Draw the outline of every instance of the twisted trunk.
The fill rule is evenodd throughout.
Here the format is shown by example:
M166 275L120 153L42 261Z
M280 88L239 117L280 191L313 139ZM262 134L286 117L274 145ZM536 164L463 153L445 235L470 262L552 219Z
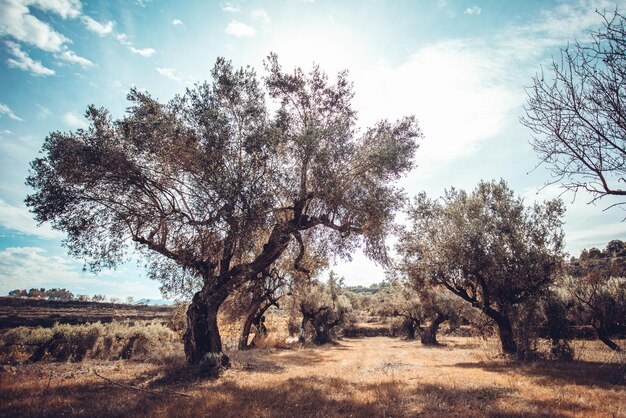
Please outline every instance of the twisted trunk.
M500 339L502 351L505 354L517 354L517 344L516 344L512 327L510 320L506 314L499 312L489 307L483 309L484 313L496 322Z
M207 298L204 289L195 294L187 311L187 329L183 337L185 354L189 363L194 364L206 365L210 367L229 366L229 358L222 351L222 347L221 338L217 322L217 316L219 308L226 298L227 293L216 293Z
M436 338L439 327L442 323L449 319L448 315L438 313L436 317L432 322L427 329L422 332L421 337L421 343L424 345L438 345L439 343Z
M260 302L254 304L246 313L246 317L240 338L238 344L238 350L245 350L252 347L252 343L248 345L249 335L253 324L256 328L255 339L259 333L266 334L267 330L263 324L265 312L275 303L268 301L264 304L262 299Z
M407 340L415 340L415 331L416 333L414 320L410 318L405 318L404 322L404 326L407 334Z

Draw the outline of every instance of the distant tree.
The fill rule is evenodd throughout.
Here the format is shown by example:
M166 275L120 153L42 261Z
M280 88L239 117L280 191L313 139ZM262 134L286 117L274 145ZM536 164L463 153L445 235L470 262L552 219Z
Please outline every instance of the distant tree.
M417 290L408 286L394 285L387 285L384 290L375 295L378 303L378 314L384 317L403 317L403 327L407 335L407 340L413 340L417 331L423 345L438 345L437 334L441 325L446 321L458 318L464 308L464 303L457 298L447 292L427 286L421 286Z
M106 300L106 296L101 294L96 294L92 296L91 300L94 302L103 302Z
M362 245L367 256L384 264L387 260L385 238L394 221L394 213L403 205L403 193L392 184L412 168L416 142L421 134L413 117L405 117L393 123L382 121L359 134L356 125L356 112L351 108L352 86L343 72L333 84L317 66L307 75L300 68L291 73L283 71L274 54L266 62L265 88L279 108L271 119L263 91L252 68L237 69L220 57L212 71L213 82L198 84L166 105L133 88L127 98L132 102L124 119L113 121L106 110L90 106L86 113L90 126L71 133L52 132L45 140L42 157L33 160L27 182L35 191L26 201L38 222L48 222L68 235L65 244L72 254L85 260L91 269L110 268L125 259L130 243L147 260L150 276L163 280L164 290L189 289L194 293L187 314L188 327L184 337L185 354L190 363L227 364L217 323L218 308L233 291L248 282L262 279L260 273L269 268L290 246L306 252L305 242L335 256L348 257L355 247Z
M117 304L121 303L121 298L117 297L111 297L109 300L110 303Z
M134 300L134 297L132 296L127 296L125 300L126 303L128 304L132 304Z
M74 296L72 292L71 292L66 289L49 289L51 290L47 290L44 294L47 299L52 300L67 301L74 300Z
M430 199L423 193L418 196L408 210L411 228L402 234L398 247L402 258L399 268L415 287L434 285L444 287L454 294L479 309L496 323L503 352L513 354L517 352L517 348L511 315L515 307L536 300L551 284L559 271L563 255L563 234L561 230L563 207L559 199L526 207L522 198L516 198L505 182L480 182L478 186L470 195L463 191L449 190L441 201Z
M577 42L561 51L560 58L553 61L548 74L541 73L533 79L534 85L529 89L525 116L520 121L535 133L532 144L540 159L541 164L549 166L554 178L553 183L561 183L564 188L576 192L582 189L591 193L595 200L610 195L625 196L626 154L626 32L624 16L617 11L610 14L600 14L604 20L603 27L591 33L591 42Z
M566 282L566 288L572 297L575 305L582 314L582 322L591 323L599 339L612 350L620 351L621 347L610 338L615 331L626 328L626 262L619 249L620 240L614 240L609 242L602 258L583 258L584 250L579 258L570 261L568 272L570 276Z
M318 345L326 344L332 341L334 328L345 324L348 320L348 314L353 309L349 298L344 295L339 285L342 281L331 271L329 275L328 283L324 284L315 280L310 283L301 285L294 293L294 302L298 310L302 317L300 341L305 342L309 325L313 331L313 341Z

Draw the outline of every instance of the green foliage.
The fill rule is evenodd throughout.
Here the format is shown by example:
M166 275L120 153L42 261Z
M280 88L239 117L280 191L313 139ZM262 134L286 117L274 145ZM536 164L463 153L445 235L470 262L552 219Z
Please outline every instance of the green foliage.
M440 200L431 200L423 193L418 196L408 210L411 228L402 234L398 248L402 258L398 269L417 288L433 285L443 287L480 310L497 323L504 352L515 353L517 349L514 338L510 314L514 310L520 310L519 305L534 303L547 289L559 272L563 255L563 237L561 216L565 212L559 199L527 207L521 198L516 198L505 182L486 182L482 181L472 193L452 189Z

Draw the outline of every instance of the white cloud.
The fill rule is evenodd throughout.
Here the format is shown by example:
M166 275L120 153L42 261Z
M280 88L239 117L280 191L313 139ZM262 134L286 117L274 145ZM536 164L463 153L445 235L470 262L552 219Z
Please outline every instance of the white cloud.
M82 7L81 0L22 0L21 3L28 5L34 5L43 10L54 12L64 19L68 18L74 18L80 15Z
M186 85L194 83L194 78L189 76L182 75L172 68L163 68L159 67L155 69L159 74L182 85Z
M114 24L111 20L106 23L101 23L88 16L82 16L81 20L84 24L88 30L97 34L101 37L110 34L113 30Z
M426 138L423 142L417 157L423 171L425 163L452 159L471 154L479 142L494 136L503 129L505 116L516 106L523 102L523 98L516 95L498 76L503 64L487 52L475 49L461 42L438 43L422 49L412 56L408 61L397 67L379 67L359 75L355 81L360 119L364 125L371 125L380 118L396 119L406 114L415 114ZM377 102L380 106L370 106Z
M474 15L480 15L482 10L481 9L481 8L477 6L467 8L463 13L471 16Z
M16 206L11 205L0 199L0 225L5 228L11 230L45 239L57 239L63 237L62 233L52 229L48 224L44 224L38 226L32 215L24 205Z
M54 29L31 14L27 4L37 5L43 8L42 4L47 5L44 9L59 12L51 7L57 2L29 2L18 0L0 0L0 35L9 35L19 41L25 42L34 45L43 50L51 52L59 51L61 47L68 39L54 30Z
M271 21L271 20L266 10L259 8L260 9L255 9L251 11L251 17L256 20L260 21L263 25L269 25Z
M240 10L240 8L229 3L223 3L225 4L221 4L221 9L226 12L231 13L238 13Z
M0 103L0 116L6 115L7 116L11 119L22 122L24 120L22 119L16 115L15 114L10 108L10 107L2 103Z
M2 137L13 136L14 134L13 132L7 129L3 129L5 130L0 131L0 137Z
M26 52L22 51L20 47L17 43L10 41L6 41L5 43L13 57L7 60L8 67L17 68L25 71L29 71L35 75L45 76L54 75L55 71L46 67L39 61L33 60Z
M9 247L0 251L0 288L4 292L17 288L48 287L66 287L94 281L86 275L81 277L78 266L70 264L64 257L46 255L46 249L38 247Z
M225 30L227 33L236 37L254 37L256 34L256 30L252 27L241 22L234 20L230 22Z
M69 127L75 129L81 128L85 129L88 125L87 121L82 117L78 116L77 114L72 112L68 112L62 117L62 121Z
M177 26L181 26L185 24L181 21L183 20L177 19L173 19L171 23L172 25Z
M35 104L38 109L37 116L36 114L37 119L41 120L46 119L51 115L51 113L50 109L46 107L39 104Z
M156 53L155 49L151 48L147 48L139 49L132 46L128 46L129 50L134 53L144 57L149 57L155 54Z
M83 57L77 55L72 51L68 49L64 49L61 53L55 55L55 57L65 61L81 65L84 68L88 68L94 66L93 62Z

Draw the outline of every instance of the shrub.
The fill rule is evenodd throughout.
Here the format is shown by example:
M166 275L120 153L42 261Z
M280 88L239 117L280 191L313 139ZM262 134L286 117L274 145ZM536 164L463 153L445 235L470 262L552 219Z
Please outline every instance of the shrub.
M20 327L7 330L0 334L0 361L5 362L17 362L24 361L35 362L44 360L80 362L85 359L115 360L120 359L147 360L157 360L180 350L180 339L177 334L160 323L152 322L132 324L114 322L105 324L97 323L78 325L56 324L51 328L40 328Z

